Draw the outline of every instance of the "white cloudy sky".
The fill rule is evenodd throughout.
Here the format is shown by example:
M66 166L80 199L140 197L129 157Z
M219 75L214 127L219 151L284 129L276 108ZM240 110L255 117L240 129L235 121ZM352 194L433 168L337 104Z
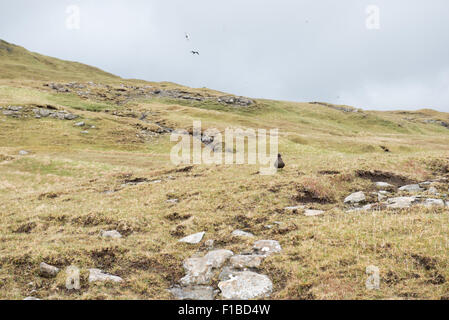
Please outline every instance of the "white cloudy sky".
M449 1L443 0L194 0L0 0L0 38L50 56L87 63L127 78L137 78L155 81L170 81L194 87L207 87L245 96L300 101L324 101L346 104L369 109L407 109L432 108L449 112ZM366 23L368 5L377 5L380 10L380 30L367 30ZM80 30L71 30L66 27L67 9L72 4L80 8ZM189 54L192 49L200 51L200 57ZM191 34L191 41L185 41L184 32Z

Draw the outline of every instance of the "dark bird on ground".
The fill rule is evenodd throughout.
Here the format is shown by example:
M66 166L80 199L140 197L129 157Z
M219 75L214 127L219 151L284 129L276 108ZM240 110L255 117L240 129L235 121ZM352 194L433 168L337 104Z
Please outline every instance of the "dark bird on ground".
M389 153L390 152L389 148L388 148L384 146L380 146L380 147L384 152Z
M194 51L193 50L190 52L194 55L197 54L195 55L199 55L199 52L198 51Z
M282 161L282 157L281 154L278 154L278 157L274 164L275 168L280 169L284 168L285 166L285 164L283 160Z

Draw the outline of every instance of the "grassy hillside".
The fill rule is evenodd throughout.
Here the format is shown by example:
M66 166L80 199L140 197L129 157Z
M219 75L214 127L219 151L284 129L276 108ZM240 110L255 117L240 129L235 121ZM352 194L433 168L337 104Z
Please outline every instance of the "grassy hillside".
M121 79L92 67L42 56L2 41L0 49L0 299L22 299L28 296L48 299L174 299L167 290L185 275L182 265L184 259L207 252L206 240L215 240L214 248L245 252L258 239L278 240L283 251L265 259L256 272L269 276L273 283L272 299L439 299L449 297L449 259L447 253L448 207L428 207L416 205L400 210L388 209L379 199L374 183L382 180L398 187L409 183L431 181L419 195L424 199L437 198L446 201L449 185L449 115L431 110L386 112L359 110L322 103L302 103L255 99L251 105L245 107L219 102L218 98L227 94L207 89L193 89L174 84ZM279 149L287 165L274 176L258 175L259 165L172 165L169 152L174 145L166 129L191 129L193 120L202 120L203 129L214 128L224 131L227 127L279 129ZM345 196L362 190L373 209L368 211L347 211L352 208L344 203ZM125 279L120 283L88 283L89 268L97 268ZM65 289L65 268L76 264L81 270L81 289L72 291ZM369 264L380 268L380 290L366 290L366 268ZM38 271L41 261L59 267L62 271L54 278L42 277ZM77 119L63 120L48 116L36 117L34 109L75 114ZM201 231L207 232L199 245L180 244L179 238ZM117 230L124 236L119 239L106 239L99 236L101 230ZM230 236L236 228L253 233L255 238L247 239ZM323 210L324 214L315 217L305 216L304 209ZM283 208L297 204L305 207L292 212ZM397 190L386 197L410 195ZM438 191L438 196L430 192L431 185ZM18 112L8 106L22 107ZM215 274L212 285L219 283Z

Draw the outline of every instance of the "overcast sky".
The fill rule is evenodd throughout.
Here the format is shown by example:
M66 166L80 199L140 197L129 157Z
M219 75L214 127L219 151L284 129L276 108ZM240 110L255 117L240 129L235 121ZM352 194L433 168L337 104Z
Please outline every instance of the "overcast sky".
M192 0L13 0L0 0L0 38L43 54L93 65L126 78L136 78L154 81L170 81L194 87L206 87L249 97L299 101L323 101L351 105L367 109L409 109L432 108L449 112L449 0ZM379 7L379 29L367 29L376 25L375 11L366 11L369 4ZM76 29L76 10L68 9L72 5L78 6L80 14L79 29ZM199 51L199 56L190 54L191 49ZM185 32L190 34L190 42L185 39Z

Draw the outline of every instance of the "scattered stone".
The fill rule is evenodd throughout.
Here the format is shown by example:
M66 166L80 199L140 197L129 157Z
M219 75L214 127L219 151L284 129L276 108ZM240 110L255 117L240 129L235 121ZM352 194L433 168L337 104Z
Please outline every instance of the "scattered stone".
M205 234L205 232L198 232L200 233L196 233L183 238L178 241L179 242L187 243L192 244L198 244L202 239Z
M90 132L86 130L85 130L80 132L83 134L87 134Z
M124 280L120 277L116 276L105 273L103 273L103 271L99 269L89 269L89 276L88 281L91 282L98 282L96 281L103 282L109 281L116 282L121 282Z
M251 233L240 230L235 230L232 232L232 236L241 237L247 237L252 238L255 236Z
M26 301L24 300L34 301L32 300L37 301L39 300L40 302L41 299L30 296L31 297L27 297L22 300Z
M40 275L47 278L51 278L56 277L56 276L59 272L60 271L59 268L49 265L43 262L40 265Z
M428 191L430 194L436 195L438 194L438 190L434 187L430 187Z
M212 270L222 267L226 263L229 258L233 256L233 252L228 250L221 249L208 252L204 257L198 258L190 258L185 260L183 265L186 272L186 276L185 276L179 281L183 286L200 285L204 285L209 284L214 274Z
M81 121L83 122L79 122L75 124L75 126L80 127L81 127L85 126L85 122Z
M19 155L24 156L29 154L29 152L24 150L20 150L19 153Z
M117 230L113 230L107 231L101 230L100 232L100 236L106 238L113 238L118 239L116 238L121 238L122 236Z
M424 190L417 184L413 184L411 185L407 185L400 188L399 187L399 191L412 192L420 192Z
M260 240L255 242L253 248L256 252L257 253L267 256L272 254L281 252L282 249L278 241L272 240Z
M177 199L170 199L166 200L166 204L167 203L175 204L179 202L179 200Z
M212 239L208 239L210 240L206 240L205 243L204 243L207 248L213 248L214 244L215 241Z
M426 199L424 205L424 206L429 207L445 207L445 204L443 200L439 199Z
M296 214L300 210L302 210L306 207L302 206L292 206L284 208L285 211L288 211Z
M345 198L344 203L358 204L359 203L366 201L366 198L364 192L361 191L359 192L354 193L349 196Z
M392 185L388 183L384 182L376 182L375 185L378 190L393 190L395 187Z
M260 298L267 297L271 294L272 290L272 282L267 276L248 271L238 272L235 277L229 280L223 281L218 284L219 289L221 290L223 299L230 300L244 300Z
M326 211L318 210L305 210L304 215L309 217L323 215L325 212Z
M232 266L233 267L237 269L252 268L258 268L261 264L265 257L260 255L237 255L232 257L231 256L230 262Z
M384 191L379 191L381 192L377 193L379 203L380 202L381 202L387 199L387 197L388 193Z
M416 201L416 197L395 197L397 198L392 198L387 201L388 203L387 208L396 209L403 209L411 207L414 202Z
M191 287L174 287L169 290L177 300L213 300L215 295L213 287L208 286L195 286Z

